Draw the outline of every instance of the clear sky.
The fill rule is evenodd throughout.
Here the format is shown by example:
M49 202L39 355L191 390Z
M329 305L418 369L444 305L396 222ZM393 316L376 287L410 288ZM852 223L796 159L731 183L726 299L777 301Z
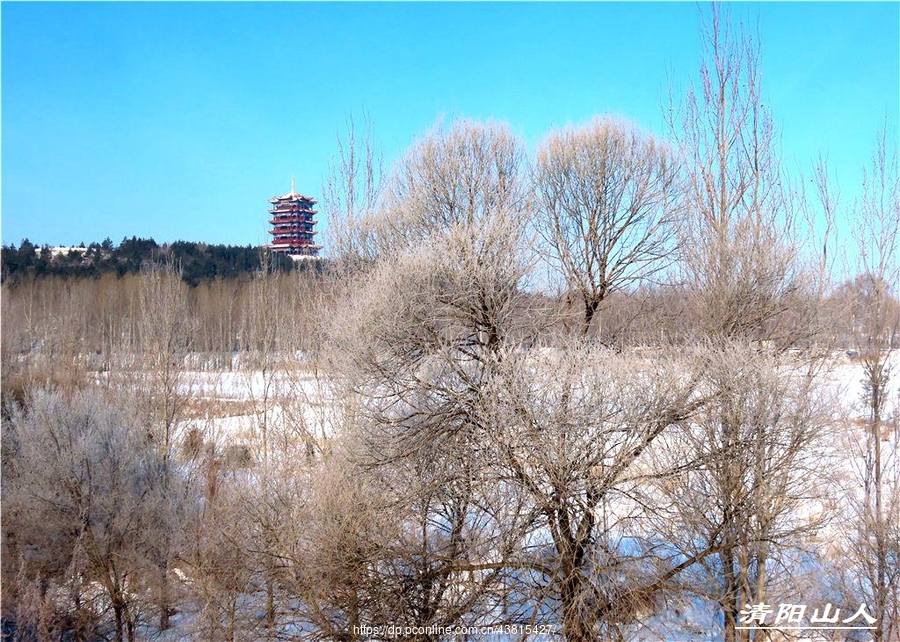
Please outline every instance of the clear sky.
M299 192L317 197L348 115L368 113L388 164L442 116L506 120L533 148L548 129L608 112L625 116L662 134L662 108L670 78L679 89L698 76L700 6L694 3L269 3L2 3L2 241L17 244L25 237L38 244L66 245L136 235L163 241L182 240L256 245L267 241L267 198L288 191L292 174ZM900 3L770 3L732 4L732 13L759 21L766 102L783 132L784 158L791 169L810 167L818 152L827 152L845 196L852 196L884 122L893 141L897 139L900 104Z

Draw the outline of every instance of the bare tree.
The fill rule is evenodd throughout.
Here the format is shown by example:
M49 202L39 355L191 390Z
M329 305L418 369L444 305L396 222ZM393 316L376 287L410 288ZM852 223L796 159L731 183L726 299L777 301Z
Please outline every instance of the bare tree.
M141 357L145 381L132 383L140 394L143 390L149 404L150 428L147 436L157 448L165 473L162 480L164 494L168 494L168 486L178 476L172 461L176 446L177 430L190 394L191 381L186 370L185 359L190 349L192 338L192 320L186 296L186 286L181 279L180 271L173 263L149 266L142 272L139 289ZM164 631L169 627L170 605L169 588L174 539L164 530L158 542L157 561L159 572L159 628ZM177 490L172 486L173 500L171 507L179 506L182 498L175 497ZM169 514L166 521L173 524L178 520L176 514Z
M642 508L628 500L642 475L642 455L666 430L688 418L705 401L694 396L694 383L675 360L662 359L646 364L612 356L599 349L573 349L543 358L522 349L533 337L515 319L528 315L507 301L511 268L499 262L504 253L481 265L476 254L457 254L451 239L382 264L336 320L334 339L340 347L344 372L359 404L348 423L363 451L356 455L399 489L389 506L406 521L404 545L374 567L397 569L397 576L385 578L409 587L403 621L421 624L448 623L450 614L489 617L498 622L528 622L537 612L560 623L568 640L593 639L599 631L629 624L645 609L653 609L670 579L713 550L701 549L687 559L655 554L651 536L636 528ZM490 229L500 239L479 241L480 247L508 244L508 230ZM486 302L491 322L484 323L484 308L471 302ZM646 549L635 551L635 541L646 542Z
M214 451L207 453L207 483L203 502L199 504L196 520L192 522L191 536L182 563L190 595L201 606L198 621L193 633L204 638L233 641L252 631L257 617L242 606L242 597L253 592L255 562L251 559L252 542L258 541L253 532L254 525L247 518L243 496L247 491L242 480L224 477L221 471L223 464L221 454Z
M373 140L372 125L369 118L365 116L365 131L361 139L357 132L355 122L352 116L348 119L346 135L338 137L338 158L332 160L323 190L323 200L329 224L328 230L329 234L328 242L329 252L346 268L352 270L373 259L378 250L372 245L370 227L378 209L383 189L383 159Z
M288 347L284 330L290 318L284 292L276 287L277 277L265 257L262 270L255 275L249 286L242 336L245 342L245 349L250 357L251 368L245 372L247 396L253 405L253 445L258 446L254 492L247 493L244 504L247 518L254 524L256 533L251 547L256 553L252 556L262 570L265 589L265 624L267 637L273 636L277 618L276 587L277 552L274 541L279 516L273 509L272 495L273 479L273 435L278 429L278 387Z
M874 638L879 641L893 639L900 630L900 565L897 560L900 549L900 450L897 445L897 409L892 417L886 413L890 382L896 367L890 353L900 339L900 316L895 293L896 284L900 282L900 183L896 149L889 149L885 132L881 132L871 166L864 174L862 199L856 206L853 233L859 254L861 288L854 302L852 317L864 376L866 419L866 435L861 474L864 492L863 507L859 515L856 564L860 576L859 591L866 600L871 602L878 617Z
M364 216L342 221L369 262L405 251L429 237L463 225L473 228L478 224L522 215L524 202L527 195L522 175L524 152L518 139L502 124L459 121L447 126L439 125L416 142L394 169L382 190L373 191L364 201L367 205Z
M777 156L777 136L772 117L762 100L758 45L752 37L731 27L728 10L713 3L708 19L703 20L701 36L705 50L700 70L700 87L690 89L680 110L670 110L670 125L684 168L686 211L683 228L684 272L701 332L720 336L789 342L797 339L798 326L785 323L790 303L808 284L798 256L796 206Z
M383 570L381 581L395 584L396 605L384 605L398 620L411 624L450 624L491 612L503 566L488 567L484 558L492 551L501 557L506 547L497 542L500 521L493 511L497 497L485 498L486 487L477 481L485 468L480 448L485 432L475 424L474 408L479 404L480 388L513 344L529 333L522 322L520 285L529 268L522 255L523 240L518 221L522 193L520 168L522 155L516 141L504 127L464 122L434 132L414 146L395 173L382 239L392 241L382 246L380 258L365 277L358 280L331 329L332 357L347 388L348 424L360 449L356 456L370 468L374 487L389 489L390 505L401 520L400 540L376 567Z
M501 129L463 123L419 142L398 171L391 202L398 220L392 229L396 243L359 283L335 320L331 335L334 361L346 385L351 413L346 422L360 462L395 487L390 506L400 517L401 546L373 567L394 570L383 577L403 587L396 616L415 624L453 623L476 617L498 622L530 622L540 614L559 623L568 640L587 640L628 620L631 605L650 606L667 581L710 551L700 551L688 560L658 555L645 565L624 540L634 541L632 514L604 522L600 516L615 497L623 513L640 509L627 501L643 452L670 427L687 419L704 401L695 397L693 379L667 360L645 366L613 358L599 350L575 349L546 360L530 352L547 320L523 291L530 269L521 225L528 203L515 181L518 155Z
M112 609L116 640L133 640L142 581L146 566L152 563L158 539L170 537L171 522L165 518L172 481L168 490L163 488L164 464L141 432L137 415L116 408L95 391L79 392L68 398L59 392L35 390L28 404L29 412L14 406L4 433L4 454L8 453L13 470L4 469L4 517L10 516L6 504L13 504L17 531L28 553L23 560L25 576L35 572L47 591L49 583L68 588L73 612L87 607L103 618L104 610L100 601L91 596L90 587L100 586ZM56 560L56 571L47 576L50 558ZM36 559L43 559L37 567L32 564ZM118 399L116 406L127 405Z
M591 640L601 636L618 637L658 609L672 578L715 551L714 544L681 557L657 545L653 533L646 528L647 514L657 508L635 501L638 487L659 473L645 458L655 444L678 425L689 420L707 401L697 393L696 381L684 372L690 368L684 361L661 353L650 361L615 355L596 348L573 348L542 359L536 356L506 360L504 372L488 389L485 416L486 428L492 436L490 458L508 486L526 497L532 520L527 523L519 555L510 562L526 580L514 588L542 612L552 613L567 640Z
M583 307L582 335L587 335L604 300L612 293L638 284L664 269L674 258L675 243L672 225L676 211L676 170L666 146L627 122L604 117L580 128L551 132L539 148L534 181L541 208L539 231L548 245L553 266L560 271L569 290L579 298Z
M310 491L298 523L303 525L302 536L294 550L293 560L295 564L294 589L300 597L302 618L316 627L311 639L355 639L354 626L396 623L389 620L392 592L399 589L379 580L378 574L389 557L386 552L400 536L399 528L402 520L382 488L369 482L367 472L341 453L324 461L310 484Z
M174 449L177 423L188 395L185 387L188 383L184 359L190 350L192 338L191 315L186 296L186 287L180 276L180 270L173 264L149 265L141 275L140 288L140 335L144 370L148 373L154 426L150 436L157 442L164 457L168 458Z
M653 481L645 501L660 508L653 516L664 520L658 525L665 538L690 556L700 547L715 553L687 571L683 586L688 592L716 601L722 613L725 639L745 639L749 632L737 630L741 611L748 604L765 603L780 593L787 599L797 599L792 578L786 570L828 521L835 486L830 474L837 462L828 447L836 440L832 430L834 401L816 370L820 367L761 352L743 344L702 348L697 356L703 378L698 388L709 391L710 398L691 420L668 434L666 441L651 454L655 469L664 473Z
M687 458L695 467L683 473L689 481L683 489L688 552L700 541L717 548L716 563L703 565L723 617L725 639L731 641L746 633L737 630L738 614L747 602L762 603L774 585L769 576L775 562L805 532L818 524L796 524L791 519L803 496L796 481L814 469L807 460L817 431L824 423L817 413L815 399L823 364L812 354L805 355L800 382L790 385L780 380L779 369L787 372L798 367L774 356L793 346L807 347L816 340L818 301L825 289L816 287L815 275L824 273L825 251L813 270L803 263L796 215L800 206L779 163L775 126L763 102L758 43L742 29L732 27L727 9L714 3L702 27L701 40L704 47L699 88L691 88L679 113L671 112L673 134L681 156L686 187L683 238L683 264L691 313L698 322L695 333L711 350L703 385L712 399L688 434L698 431L687 448Z

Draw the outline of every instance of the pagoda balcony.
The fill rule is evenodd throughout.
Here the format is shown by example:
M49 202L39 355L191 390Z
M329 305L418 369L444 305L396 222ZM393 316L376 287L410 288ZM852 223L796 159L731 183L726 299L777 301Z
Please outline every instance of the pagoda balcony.
M315 210L310 207L298 206L291 206L287 207L283 206L271 208L267 211L272 214L281 214L304 213L308 213L312 215L318 214L318 210Z
M315 227L316 223L311 221L304 221L300 222L286 223L279 222L272 225L272 229L295 230L301 229L304 230L311 230Z
M306 208L295 208L293 209L271 209L267 211L274 216L308 215L313 216L317 215L319 211Z
M264 247L275 249L296 249L300 248L307 249L314 249L318 250L323 248L323 246L309 243L273 243Z
M268 220L269 224L273 225L291 223L304 223L315 224L315 221L313 220L311 215L301 215L296 215L276 217Z
M269 233L274 235L289 234L301 234L313 236L319 232L317 230L300 228L276 228L268 231Z
M311 236L305 235L295 235L291 236L277 236L273 238L273 242L288 242L301 241L312 242L313 240Z

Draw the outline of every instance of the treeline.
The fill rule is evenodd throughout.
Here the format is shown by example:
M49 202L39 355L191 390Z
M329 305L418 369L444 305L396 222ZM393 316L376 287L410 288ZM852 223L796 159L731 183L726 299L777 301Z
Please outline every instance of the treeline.
M119 277L108 273L97 278L27 277L16 285L4 284L2 288L3 362L4 391L15 384L18 376L36 368L40 371L68 369L108 371L111 361L122 355L133 355L142 353L143 337L151 328L145 316L149 314L146 302L147 276L161 269L179 275L171 264L150 264L139 274ZM308 351L313 347L312 333L317 317L324 313L331 290L327 278L312 271L296 271L289 274L262 270L244 279L214 279L191 288L182 277L177 292L183 299L183 341L203 362L197 365L213 369L230 368L232 352L253 350L253 333L248 327L260 305L272 305L274 300L283 301L280 308L288 322L300 329L290 349ZM261 300L258 291L259 276L264 274L268 300Z
M285 272L297 269L322 269L322 262L296 263L286 255L274 254L266 259L266 252L259 247L222 245L182 241L159 245L155 240L133 237L116 245L108 238L102 242L55 252L48 244L40 247L26 239L17 247L11 244L2 247L2 280L14 283L27 276L42 277L52 276L65 277L98 277L105 274L114 274L119 277L137 273L148 264L172 261L179 266L184 281L191 286L218 278L232 279L258 271L265 260L270 268Z
M122 353L133 354L141 352L142 315L141 298L147 273L166 266L179 272L172 264L146 264L141 272L120 277L110 272L96 278L43 277L27 276L2 284L2 306L4 389L14 385L24 364L34 366L39 359L89 355L88 361L76 361L79 368L109 369L109 360ZM317 328L328 316L340 281L334 273L303 269L289 273L260 270L245 278L206 280L195 286L181 276L186 317L190 318L186 339L200 369L230 369L232 354L252 349L252 333L246 328L261 302L252 296L258 275L265 274L270 297L283 299L282 312L298 330L293 343L284 349L312 352L317 349ZM686 308L686 289L669 285L614 292L606 297L601 323L588 328L586 339L614 351L659 345L690 346L695 341L693 316ZM879 287L888 294L884 303L893 320L900 318L900 304L887 285L875 283L871 277L860 276L839 284L821 300L798 297L795 307L783 315L797 328L809 327L801 309L816 307L818 339L837 349L856 354L872 346L863 330L868 310L874 305ZM557 295L539 292L521 293L528 306L513 312L525 322L529 308L554 308L553 331L540 336L541 347L561 347L561 338L572 332L584 334L584 310L572 291ZM900 348L900 334L894 333L887 338L888 347Z

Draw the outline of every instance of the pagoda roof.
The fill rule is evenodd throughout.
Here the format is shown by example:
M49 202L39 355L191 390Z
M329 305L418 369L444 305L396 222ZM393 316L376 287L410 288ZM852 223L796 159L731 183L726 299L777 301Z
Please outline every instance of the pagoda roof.
M281 196L277 196L270 199L268 202L275 204L283 202L288 202L302 200L315 204L317 201L311 197L305 196L295 192L290 192Z
M291 190L283 195L274 197L268 200L271 203L276 204L280 202L304 200L313 203L318 203L311 197L305 196L296 192L294 188L294 181L292 177L291 182Z

